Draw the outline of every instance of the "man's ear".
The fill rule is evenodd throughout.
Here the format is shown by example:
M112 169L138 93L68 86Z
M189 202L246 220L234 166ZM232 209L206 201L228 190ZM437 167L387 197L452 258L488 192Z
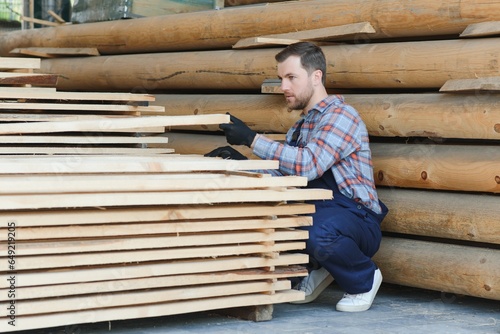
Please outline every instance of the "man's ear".
M318 69L319 70L315 70L313 73L314 84L322 84L322 79L323 75L322 71Z

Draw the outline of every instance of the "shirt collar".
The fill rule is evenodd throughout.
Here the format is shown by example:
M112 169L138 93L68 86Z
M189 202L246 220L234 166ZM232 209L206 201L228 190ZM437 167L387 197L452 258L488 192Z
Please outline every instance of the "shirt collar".
M318 103L312 108L309 110L308 115L311 114L312 111L316 111L320 113L324 113L331 105L336 104L343 104L344 102L344 97L341 95L330 95Z

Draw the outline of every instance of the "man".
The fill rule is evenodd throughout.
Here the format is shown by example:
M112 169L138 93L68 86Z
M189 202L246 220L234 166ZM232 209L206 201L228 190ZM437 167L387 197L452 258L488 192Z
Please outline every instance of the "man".
M295 287L305 292L307 302L314 300L334 279L345 292L344 297L335 305L338 311L355 312L369 310L382 281L382 274L371 258L379 248L381 238L380 223L387 213L387 208L378 198L373 178L373 170L366 127L355 109L345 103L341 95L328 95L325 87L326 61L323 51L313 43L299 42L287 47L276 55L278 73L288 108L301 111L303 116L288 132L284 144L269 139L253 131L240 120L231 115L231 124L221 124L230 145L245 145L252 148L254 154L264 159L279 160L279 175L302 175L308 178L308 187L333 189L334 199L325 201L314 201L316 212L313 216L313 226L307 227L309 238L306 242L306 251L311 259L309 275ZM227 147L212 151L207 155L241 158L237 151Z

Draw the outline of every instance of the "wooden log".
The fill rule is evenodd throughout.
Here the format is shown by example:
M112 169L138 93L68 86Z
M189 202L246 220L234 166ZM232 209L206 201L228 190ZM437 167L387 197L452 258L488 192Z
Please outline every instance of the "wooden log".
M500 148L496 146L471 146L449 145L429 145L379 144L371 144L373 159L375 180L378 185L411 188L498 193L500 192L500 179L498 169L500 158Z
M500 225L497 220L500 215L500 198L492 195L457 193L421 190L415 190L379 187L378 192L380 198L390 209L388 214L382 223L382 231L447 239L464 240L485 243L500 244Z
M262 82L267 79L276 77L276 65L274 57L282 48L267 48L269 49L226 50L199 52L180 52L106 56L81 58L63 58L43 59L40 72L61 75L57 85L60 90L107 91L133 91L140 88L144 91L167 90L221 89L234 90L260 90ZM412 88L438 89L449 79L466 79L498 75L498 70L490 64L500 62L500 39L487 38L485 39L469 39L369 44L350 44L323 46L327 61L326 88L333 89L379 88L407 89ZM388 58L398 60L386 62Z
M228 8L222 11L210 11L160 16L130 20L122 20L55 27L18 31L0 36L0 55L6 55L15 48L34 47L97 47L102 54L130 53L229 48L241 38L319 28L327 26L349 24L359 22L370 22L377 32L373 38L389 37L458 35L470 24L482 22L486 17L490 20L500 20L500 14L497 10L500 3L495 0L486 0L479 3L471 0L458 3L453 0L436 2L429 0L416 2L403 2L395 0L335 0L318 0L313 3L298 1L289 1L263 6L248 6ZM179 32L190 32L180 37Z
M380 249L374 257L374 260L380 268L384 277L384 282L427 289L472 296L496 300L500 300L500 250L496 249L448 244L405 239L384 237Z
M346 102L356 108L366 125L370 135L388 137L410 137L414 136L444 138L500 139L500 119L496 111L499 105L497 96L493 94L437 94L433 93L411 94L384 94L344 94ZM186 95L158 94L152 104L165 107L167 115L191 115L225 113L229 112L244 121L254 130L259 132L284 133L300 118L300 112L288 110L281 95L255 94L240 95L218 94L212 95L190 94ZM218 131L218 126L204 125L180 127L177 130ZM182 141L190 139L175 133L179 137L177 145L182 146Z

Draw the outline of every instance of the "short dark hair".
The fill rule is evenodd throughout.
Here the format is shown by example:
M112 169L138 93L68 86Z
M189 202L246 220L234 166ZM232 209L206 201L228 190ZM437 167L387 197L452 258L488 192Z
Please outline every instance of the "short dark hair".
M325 84L326 74L326 59L322 49L318 46L310 42L296 42L298 43L291 44L274 56L278 63L284 62L288 57L293 56L299 56L300 58L302 67L310 74L316 70L320 70L322 73L322 78L323 84Z

